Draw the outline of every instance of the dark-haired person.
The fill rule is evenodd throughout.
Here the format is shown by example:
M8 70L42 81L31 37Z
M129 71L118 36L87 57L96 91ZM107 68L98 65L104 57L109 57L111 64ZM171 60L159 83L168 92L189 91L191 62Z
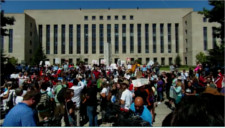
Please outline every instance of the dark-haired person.
M221 126L225 127L224 116L224 96L221 95L216 89L209 87L207 87L205 91L199 96L190 96L184 97L180 103L173 112L168 115L167 116L162 122L162 126L188 126L188 127L192 126L196 127L199 126L204 127L208 126L209 127L211 126L216 127Z
M74 92L74 97L73 95L72 100L76 105L76 109L75 113L76 117L77 126L80 126L80 109L81 97L81 93L85 86L84 84L81 84L81 86L78 86L78 82L80 82L76 79L74 79L73 82L73 86L71 88Z
M87 106L87 115L89 119L89 126L98 126L97 111L96 113L97 109L97 89L96 84L92 83L87 87L86 94L86 102L85 102Z
M33 108L36 106L40 99L40 94L36 91L28 91L23 98L23 101L11 109L4 120L3 125L4 127L9 126L17 126L15 127L24 126L36 126L36 122L35 115Z
M72 100L71 100L74 95L74 90L70 89L68 89L66 90L65 99L65 112L64 117L65 125L68 126L76 126L75 114L74 113L75 109L75 105Z

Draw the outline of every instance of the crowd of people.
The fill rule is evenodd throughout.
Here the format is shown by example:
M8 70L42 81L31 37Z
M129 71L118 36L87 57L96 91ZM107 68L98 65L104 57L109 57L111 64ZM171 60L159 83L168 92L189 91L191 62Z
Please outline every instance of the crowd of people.
M89 120L89 126L99 126L98 114L101 114L101 123L106 123L108 122L107 118L109 114L108 108L113 105L118 106L118 113L112 116L119 117L119 113L130 113L141 118L145 125L152 126L155 120L155 108L163 102L163 101L169 99L166 103L176 114L170 114L170 117L178 115L177 112L184 103L182 103L191 97L202 97L209 88L213 90L212 95L220 95L224 98L225 81L225 77L219 69L214 72L207 65L205 66L198 64L195 69L190 69L187 73L186 69L180 72L174 65L170 65L170 71L165 72L160 70L159 64L137 66L133 71L131 64L119 66L91 65L93 66L81 64L77 66L71 64L65 63L61 65L58 65L34 67L30 66L24 67L17 65L14 72L10 76L6 76L4 81L1 86L1 115L4 119L3 126L82 126ZM177 123L168 117L164 123L167 127ZM138 83L137 85L132 81L143 79L149 81L145 84ZM124 126L122 125L117 123L117 126ZM224 106L224 101L220 104ZM139 126L140 123L134 125ZM224 116L222 118L224 121ZM177 125L182 125L178 123Z

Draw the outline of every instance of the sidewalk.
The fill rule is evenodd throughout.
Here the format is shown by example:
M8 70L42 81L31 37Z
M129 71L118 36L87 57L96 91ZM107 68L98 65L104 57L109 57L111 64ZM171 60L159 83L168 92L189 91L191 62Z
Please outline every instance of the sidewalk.
M171 109L168 108L165 104L166 101L169 101L167 99L165 100L155 108L156 117L155 118L155 122L153 123L153 127L162 127L162 123L165 117L171 112L172 112Z

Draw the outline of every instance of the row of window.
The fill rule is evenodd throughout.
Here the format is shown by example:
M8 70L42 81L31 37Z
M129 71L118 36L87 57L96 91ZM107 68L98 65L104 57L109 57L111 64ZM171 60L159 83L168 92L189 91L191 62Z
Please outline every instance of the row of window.
M161 61L161 63L159 64L164 65L169 65L173 64L173 58L171 57L168 58L168 63L165 63L165 57L159 58ZM69 64L73 64L79 62L80 60L81 62L80 58L76 58L76 62L75 61L73 58L69 58L69 60L68 58ZM143 62L142 58L136 58L143 64L147 64L150 60L150 58L145 58L145 62ZM83 60L87 65L91 63L91 59L90 62L88 58L84 58L84 60ZM118 58L114 58L113 63L118 63L116 62L120 59ZM158 62L158 58L156 57L154 57L153 60L154 62ZM62 65L65 61L66 63L66 59L61 59L61 63ZM130 58L130 61L133 62L134 62L135 58ZM99 58L99 63L101 63L101 60L105 58ZM56 60L54 59L53 59L53 63L54 65Z
M115 49L114 53L116 54L119 53L119 38L121 35L122 39L122 53L134 53L134 35L137 34L137 53L146 53L150 53L149 44L150 43L149 36L149 24L137 24L137 31L135 34L134 29L134 24L122 24L122 32L120 36L119 31L119 24L107 24L107 31L105 36L104 33L104 24L98 24L100 25L92 24L93 25L84 24L84 32L82 37L81 34L81 25L77 23L76 28L76 38L75 36L77 50L76 48L76 53L79 54L81 53L81 38L84 38L84 53L87 54L89 52L93 54L96 54L96 46L97 40L96 33L97 35L96 26L99 26L99 32L98 30L99 36L99 53L102 54L104 53L104 38L106 37L108 43L111 43L111 40L113 40L111 36L114 34ZM157 24L152 24L152 31L153 53L157 53L157 30L156 28ZM66 46L65 39L66 27L65 25L61 25L62 30L61 31L61 54L65 54L65 50ZM54 47L54 54L58 54L58 43L59 45L58 36L58 25L54 25L54 41L53 39ZM73 54L73 33L74 27L71 23L71 25L69 25L69 54ZM167 24L167 30L168 34L166 38L167 38L168 42L168 53L172 53L172 42L171 35L172 31L171 24ZM160 53L164 53L164 37L165 39L164 30L164 24L160 24ZM173 30L175 33L175 50L177 54L179 51L179 25L177 22L175 25L175 29ZM50 25L46 25L46 54L50 54ZM39 24L39 38L41 44L42 42L42 32L43 26ZM92 33L90 36L92 45L91 50L93 51L89 51L89 34L90 30ZM130 45L130 51L127 51L127 43L131 44ZM144 25L145 34L142 34L142 25ZM126 34L129 33L129 36L130 40L128 43ZM143 52L142 49L142 45L146 46L145 47L145 51ZM142 39L142 35L145 35L145 39L143 41ZM114 27L114 32L112 32L112 27ZM127 30L131 30L128 33Z
M100 16L99 15L98 20L106 20L104 19L109 20L119 20L119 16L117 15L115 16L109 16L103 17L105 16ZM129 16L123 15L121 17L122 20L127 20L127 17L129 17L129 20L134 20L134 16L132 15ZM91 19L92 20L97 20L97 16L84 16L84 20L89 20L90 17Z

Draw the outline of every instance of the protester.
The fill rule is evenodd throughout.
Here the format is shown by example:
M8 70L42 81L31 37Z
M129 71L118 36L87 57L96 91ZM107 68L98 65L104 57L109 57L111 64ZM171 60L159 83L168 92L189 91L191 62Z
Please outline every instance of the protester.
M32 126L36 126L37 119L36 121L35 116L35 114L33 110L39 101L40 99L40 94L38 92L34 91L28 91L23 98L23 101L15 106L15 107L10 110L10 111L6 116L3 123L3 127L9 126L12 127L17 127Z
M131 104L130 110L134 112L135 112L135 114L139 116L144 120L148 122L149 122L150 126L152 125L152 116L150 112L144 104L143 98L141 97L136 97L134 101L135 102Z

